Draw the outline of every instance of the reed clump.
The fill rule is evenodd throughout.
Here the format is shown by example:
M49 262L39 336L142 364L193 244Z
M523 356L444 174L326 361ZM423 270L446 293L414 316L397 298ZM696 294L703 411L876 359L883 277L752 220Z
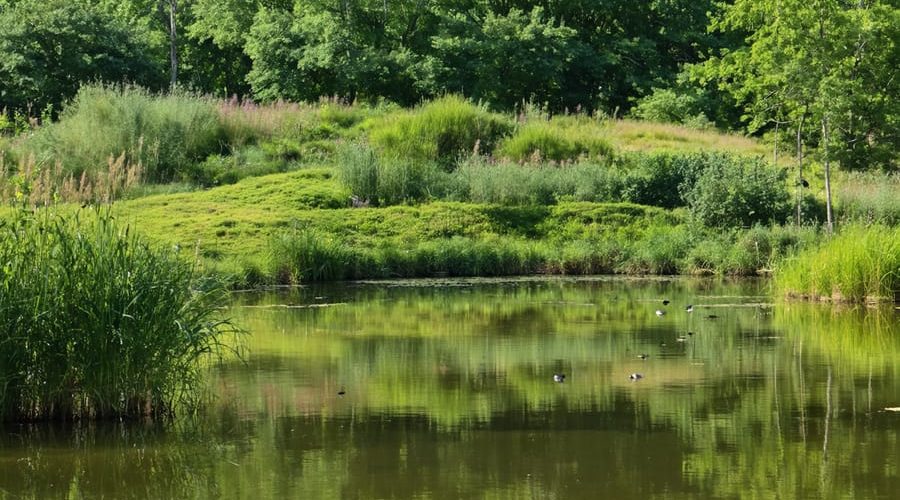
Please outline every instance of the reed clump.
M16 148L20 158L34 156L40 166L61 163L64 170L78 178L84 172L90 173L103 168L110 156L117 158L122 154L127 165L142 165L146 181L159 183L181 180L190 167L210 155L221 151L226 138L215 104L212 100L189 94L179 93L156 95L137 87L115 87L96 85L88 85L81 88L74 99L61 114L59 121L39 128Z
M430 102L410 112L390 114L375 120L369 124L369 140L383 155L417 161L430 161L439 163L448 170L452 170L459 158L476 152L490 153L499 140L512 130L512 121L507 117L488 111L485 107L474 104L459 96L449 95Z
M522 124L514 134L504 139L497 147L496 156L510 159L517 162L539 159L559 162L576 160L583 157L612 156L614 149L604 135L604 129L601 122L588 116L557 116L551 119L531 119Z
M225 292L221 285L203 280L193 265L177 255L177 250L157 250L114 222L111 216L87 210L66 216L47 210L34 212L21 209L0 224L0 338L0 420L22 421L121 418L171 415L176 411L194 410L202 400L200 388L204 361L223 353L229 336L237 332L220 314Z
M32 156L20 162L16 168L9 168L3 158L0 158L0 202L11 204L24 203L31 207L48 206L56 202L75 203L111 203L142 186L143 169L140 163L132 165L127 164L124 153L117 157L111 156L107 158L107 168L81 172L78 176L64 169L61 162L43 166L38 165Z
M865 226L854 225L843 228L839 235L826 241L816 248L811 248L783 261L775 272L776 287L784 296L825 300L863 302L897 301L900 297L900 228L879 225Z

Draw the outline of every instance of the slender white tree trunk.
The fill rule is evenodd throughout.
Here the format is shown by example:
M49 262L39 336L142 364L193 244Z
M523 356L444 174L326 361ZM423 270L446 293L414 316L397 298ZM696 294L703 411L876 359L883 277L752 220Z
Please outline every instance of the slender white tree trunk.
M825 191L826 189L826 206L827 230L829 234L833 233L833 222L832 199L831 194L830 179L829 134L830 133L827 113L822 118L822 133L824 149Z

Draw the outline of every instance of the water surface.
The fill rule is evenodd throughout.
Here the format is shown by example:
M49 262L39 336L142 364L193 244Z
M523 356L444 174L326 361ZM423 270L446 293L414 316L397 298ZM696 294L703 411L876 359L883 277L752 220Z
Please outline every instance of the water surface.
M250 332L244 361L233 359L215 368L211 383L215 399L205 415L168 424L143 423L5 426L0 437L0 498L865 498L897 498L900 493L900 413L886 409L900 407L900 323L895 309L841 309L815 304L769 304L764 282L648 279L506 280L380 282L237 295L230 313ZM565 383L553 382L554 373L566 374Z

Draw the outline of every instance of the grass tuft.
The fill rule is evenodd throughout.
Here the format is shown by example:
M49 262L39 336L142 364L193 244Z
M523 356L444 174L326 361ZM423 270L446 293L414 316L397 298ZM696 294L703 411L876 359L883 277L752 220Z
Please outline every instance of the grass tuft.
M204 281L176 250L155 250L107 215L83 211L71 216L61 216L46 210L38 212L19 211L0 225L0 260L4 266L0 279L0 420L53 420L117 418L170 415L177 410L190 411L200 403L199 384L205 359L222 353L226 336L235 330L219 316L225 293L220 283Z
M785 296L828 300L861 302L896 301L900 296L900 228L877 225L867 227L855 225L845 227L838 235L815 248L808 249L782 262L776 272L776 288Z

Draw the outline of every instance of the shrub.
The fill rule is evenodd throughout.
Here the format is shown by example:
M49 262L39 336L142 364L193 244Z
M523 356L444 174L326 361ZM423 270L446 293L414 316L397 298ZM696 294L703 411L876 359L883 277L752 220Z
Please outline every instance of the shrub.
M369 139L383 155L415 161L431 161L440 163L445 169L452 170L460 156L471 154L475 150L490 154L497 141L511 130L511 123L505 117L487 111L484 107L473 104L461 97L451 95L430 102L408 113L395 113L376 120L370 126Z
M221 353L225 335L235 330L218 317L225 293L218 284L202 280L193 267L173 251L156 250L112 222L111 217L86 213L65 217L44 211L37 213L20 212L0 225L0 260L5 266L0 278L0 419L32 420L37 419L112 418L170 414L177 409L196 409L203 358Z
M789 196L785 184L786 172L779 168L766 165L763 161L723 155L719 155L708 164L693 186L685 194L692 218L703 225L711 227L748 227L758 224L780 223L786 220L790 213Z
M638 118L649 121L665 123L674 123L683 124L692 128L702 129L711 128L713 124L703 111L704 104L702 99L695 90L678 89L680 90L654 88L652 93L638 100L636 106L632 109L631 114Z
M113 87L90 85L81 88L73 101L63 112L59 122L41 128L22 145L27 153L34 154L40 163L61 162L66 171L75 175L105 167L110 156L115 157L124 154L127 165L142 165L145 178L152 182L165 182L182 179L193 164L201 161L211 154L220 152L224 137L216 109L212 102L192 95L179 93L158 97L136 87Z
M607 140L603 138L601 126L596 121L584 116L576 117L556 117L551 120L530 120L520 127L515 134L503 140L497 148L496 155L516 161L524 161L536 158L557 161L572 161L584 156L611 156L614 150Z

